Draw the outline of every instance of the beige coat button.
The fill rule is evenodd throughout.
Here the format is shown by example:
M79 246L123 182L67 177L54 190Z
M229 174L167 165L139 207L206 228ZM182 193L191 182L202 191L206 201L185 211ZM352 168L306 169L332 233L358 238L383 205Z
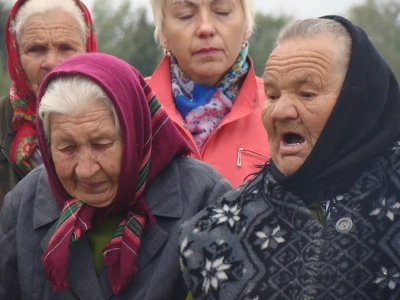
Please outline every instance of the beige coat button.
M346 217L347 218L342 218L337 221L336 225L336 229L337 231L342 233L350 231L353 226L353 223L351 219Z

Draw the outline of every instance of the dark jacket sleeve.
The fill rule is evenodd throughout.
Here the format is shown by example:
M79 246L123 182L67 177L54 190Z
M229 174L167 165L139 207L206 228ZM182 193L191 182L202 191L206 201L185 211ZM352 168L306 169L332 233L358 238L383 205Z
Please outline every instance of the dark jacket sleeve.
M3 207L0 212L0 299L15 300L20 298L17 260L16 241L16 228L17 218L16 207L18 203L12 199L12 192L6 195Z
M17 166L10 161L10 151L11 145L15 135L11 124L12 120L12 116L13 112L10 101L8 96L0 97L0 211L6 194L13 189L16 184L23 178L23 174L19 170Z

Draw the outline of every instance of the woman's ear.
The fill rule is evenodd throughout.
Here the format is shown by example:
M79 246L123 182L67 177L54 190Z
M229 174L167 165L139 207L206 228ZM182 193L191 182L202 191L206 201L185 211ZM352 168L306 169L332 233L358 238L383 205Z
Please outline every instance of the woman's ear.
M244 32L244 37L243 41L248 41L250 38L252 34L251 30L249 29L250 30L246 30L245 34Z
M161 45L164 49L169 49L169 44L167 39L164 33L162 32L160 32L159 39L159 41Z

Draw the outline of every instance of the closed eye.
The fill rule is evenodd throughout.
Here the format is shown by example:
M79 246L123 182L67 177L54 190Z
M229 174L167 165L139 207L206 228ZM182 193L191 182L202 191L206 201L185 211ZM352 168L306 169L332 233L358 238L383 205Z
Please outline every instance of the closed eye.
M57 146L57 150L61 152L66 154L70 154L76 150L76 145L62 145L58 147Z
M100 150L105 150L109 148L113 145L113 142L109 142L107 143L96 143L92 144L92 147L97 150L102 151Z
M228 11L218 11L215 13L221 16L227 16L231 13Z
M178 19L183 20L187 20L193 17L192 13L191 15L184 15L178 16Z

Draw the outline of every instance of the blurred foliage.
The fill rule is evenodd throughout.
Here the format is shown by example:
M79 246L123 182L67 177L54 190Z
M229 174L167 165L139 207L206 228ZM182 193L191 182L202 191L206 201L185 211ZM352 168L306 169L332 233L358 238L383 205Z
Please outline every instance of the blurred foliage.
M145 8L133 8L130 0L123 0L116 8L114 2L107 0L95 0L91 11L94 19L100 51L115 55L135 66L145 77L151 75L162 58L162 49L155 43L153 35L154 27L152 21L148 19L148 13ZM393 70L399 80L400 78L400 0L366 0L361 4L353 6L348 10L347 16L356 24L362 27L369 35L372 41ZM256 28L250 40L250 54L253 60L256 74L261 75L267 59L273 47L276 36L280 28L291 19L291 16L283 15L277 16L270 14L257 13L255 16ZM5 43L0 43L0 95L7 93L9 88L9 80L6 69ZM4 40L4 28L11 0L0 0L0 39Z
M126 61L134 66L145 76L150 76L158 64L162 56L162 49L158 47L153 37L154 29L154 25L147 17L147 10L142 7L132 11L130 0L124 0L117 9L113 9L112 1L106 0L95 0L92 10L98 39L99 51L112 54Z
M363 4L352 6L349 11L348 17L356 24L365 30L380 53L392 69L399 82L400 79L400 0L366 0Z
M6 59L6 46L4 41L4 37L5 27L10 7L11 6L9 1L4 1L0 1L0 57L0 96L5 95L8 91L10 87L10 82L8 74L6 64L7 66Z
M249 53L253 61L256 74L260 76L263 72L267 59L272 50L274 46L276 37L279 31L291 18L288 16L283 15L276 17L272 15L257 13L255 16L255 20L256 28L249 42L250 44L250 49Z

